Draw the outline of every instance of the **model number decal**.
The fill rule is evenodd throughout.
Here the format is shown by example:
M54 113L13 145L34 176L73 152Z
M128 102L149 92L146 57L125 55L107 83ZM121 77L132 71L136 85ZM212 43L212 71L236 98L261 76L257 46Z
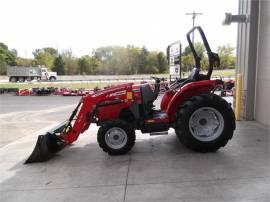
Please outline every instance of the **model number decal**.
M113 93L109 94L109 97L117 96L124 95L126 94L126 90L122 90L124 91L120 91Z

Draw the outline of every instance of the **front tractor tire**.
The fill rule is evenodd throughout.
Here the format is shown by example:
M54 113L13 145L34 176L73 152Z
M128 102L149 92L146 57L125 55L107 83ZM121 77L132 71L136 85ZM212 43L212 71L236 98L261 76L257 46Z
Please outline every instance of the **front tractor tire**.
M176 126L175 128L176 134L182 144L194 151L201 152L215 152L220 148L225 146L232 137L235 129L235 118L234 113L229 103L220 97L214 94L204 94L206 95L195 96L186 101L179 109L177 116Z
M102 151L106 152L111 155L120 155L125 154L131 150L135 143L136 136L135 135L135 131L133 128L129 127L127 123L123 121L119 120L115 120L117 121L110 121L105 123L99 128L97 136L97 140L99 144L99 146L104 150Z

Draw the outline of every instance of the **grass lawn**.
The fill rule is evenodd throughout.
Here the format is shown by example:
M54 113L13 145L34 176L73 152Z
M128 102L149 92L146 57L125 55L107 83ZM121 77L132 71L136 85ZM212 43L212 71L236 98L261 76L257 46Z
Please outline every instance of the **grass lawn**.
M17 88L22 89L41 88L47 88L51 87L58 88L65 88L78 89L82 88L87 89L92 89L96 87L102 88L109 85L109 83L103 83L99 82L95 83L57 83L42 83L34 82L31 82L27 83L0 83L0 88Z
M90 82L84 81L86 82L57 82L53 83L47 82L38 83L40 82L11 83L0 83L0 88L17 88L21 89L40 88L46 88L50 87L61 88L65 88L78 89L83 88L88 89L92 89L96 87L102 88L111 84L119 84L124 82ZM234 77L235 75L235 71L234 69L232 70L214 70L212 74L212 77ZM162 78L167 78L170 76L167 74L156 74L158 75L152 75L158 77ZM188 73L184 73L184 77L188 77ZM205 74L205 71L201 73ZM149 77L150 78L151 74Z
M212 75L212 77L235 77L235 69L230 69L226 70L213 70ZM169 77L169 75L167 74L157 74L152 76L161 77L161 78L164 77ZM188 76L189 74L189 72L183 72L182 74L183 78ZM202 71L202 74L206 74L207 73L206 71ZM184 73L184 77L183 75Z
M213 70L212 77L235 77L235 69L231 69L229 70Z

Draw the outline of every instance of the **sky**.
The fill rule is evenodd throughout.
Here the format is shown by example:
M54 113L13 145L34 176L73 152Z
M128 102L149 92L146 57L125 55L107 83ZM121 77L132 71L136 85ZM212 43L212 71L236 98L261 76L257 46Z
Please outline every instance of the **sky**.
M204 13L196 18L195 24L202 26L208 39L209 43L213 50L218 46L230 44L234 47L236 46L237 32L237 25L223 26L222 23L225 17L225 12L238 13L238 0L0 0L0 42L4 42L10 49L15 48L18 52L19 56L33 58L32 52L38 48L49 47L53 47L61 51L70 48L75 56L91 54L92 50L101 46L116 45L125 46L129 44L140 47L145 46L148 50L165 51L168 44L180 40L184 46L187 45L186 38L186 34L192 27L192 17L185 14L194 11ZM199 38L195 34L195 41Z

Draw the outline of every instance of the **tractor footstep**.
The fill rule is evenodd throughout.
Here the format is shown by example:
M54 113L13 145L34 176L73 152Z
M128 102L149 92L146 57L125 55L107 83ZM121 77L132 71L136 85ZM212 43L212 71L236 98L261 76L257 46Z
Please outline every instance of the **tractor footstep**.
M168 135L168 131L163 131L161 132L154 132L150 133L150 136L165 135Z

